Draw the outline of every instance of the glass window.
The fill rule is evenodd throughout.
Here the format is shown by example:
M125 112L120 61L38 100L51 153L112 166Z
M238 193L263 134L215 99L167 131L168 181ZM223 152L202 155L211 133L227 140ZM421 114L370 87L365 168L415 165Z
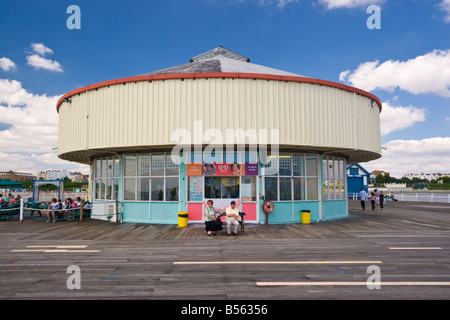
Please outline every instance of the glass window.
M294 200L306 200L305 191L305 178L293 178L294 190Z
M293 158L293 175L296 176L304 176L305 174L304 161L304 157L300 155L294 155Z
M306 157L306 164L307 172L307 176L318 176L317 163L317 158L316 156L308 155Z
M164 154L152 154L151 161L151 175L154 176L164 176L165 158Z
M291 177L285 178L286 177L280 177L279 180L280 187L279 185L280 199L281 201L286 200L292 201L292 187L291 183L292 179Z
M278 189L277 178L275 177L265 177L265 200L274 201L278 201Z
M165 187L166 191L166 201L178 201L179 199L179 178L177 177L170 177L166 179Z
M96 165L95 166L95 177L97 178L101 178L101 160L97 159L98 160L95 160Z
M120 160L116 158L114 160L114 172L113 177L119 177L120 164Z
M135 196L136 186L136 178L124 178L124 200L136 200L136 194Z
M205 177L205 198L220 199L221 197L221 178L217 177Z
M164 178L152 178L151 181L151 200L154 201L164 201Z
M221 180L221 187L222 199L239 198L239 177L222 177Z
M113 182L112 199L118 199L119 187L119 179L114 177Z
M291 172L291 166L292 162L291 155L289 154L280 154L279 159L279 175L282 176L288 176L292 175Z
M138 155L138 160L137 175L140 176L149 176L150 174L150 155L148 154L141 154L143 155Z
M137 199L135 200L142 201L148 201L149 199L149 194L150 178L137 178Z
M278 175L278 158L275 156L268 156L266 159L267 164L264 165L264 173L266 176L273 175Z
M318 178L307 178L307 199L310 200L318 200Z
M256 201L256 176L242 176L241 179L241 198L245 201Z
M166 176L179 175L179 165L175 164L172 160L172 156L169 154L167 154L166 157Z
M125 169L124 176L136 176L136 156L134 155L126 155L125 158Z

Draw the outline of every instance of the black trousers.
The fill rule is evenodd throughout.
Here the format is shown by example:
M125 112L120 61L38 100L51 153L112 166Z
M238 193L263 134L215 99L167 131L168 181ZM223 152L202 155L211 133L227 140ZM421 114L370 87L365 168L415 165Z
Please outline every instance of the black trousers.
M365 200L361 200L361 206L364 211L365 209Z

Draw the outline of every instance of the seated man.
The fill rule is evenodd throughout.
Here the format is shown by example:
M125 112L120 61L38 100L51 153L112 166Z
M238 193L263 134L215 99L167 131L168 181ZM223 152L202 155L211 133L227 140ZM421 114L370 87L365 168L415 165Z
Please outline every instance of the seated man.
M231 201L230 205L231 206L226 209L226 213L227 229L229 236L231 233L231 225L233 225L234 229L233 235L237 235L237 229L239 225L239 223L238 219L240 218L238 208L237 210L235 201Z

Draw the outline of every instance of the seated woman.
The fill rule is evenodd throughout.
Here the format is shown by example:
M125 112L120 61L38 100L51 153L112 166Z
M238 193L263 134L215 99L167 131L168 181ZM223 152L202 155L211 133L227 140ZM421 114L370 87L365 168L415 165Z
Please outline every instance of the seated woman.
M209 232L208 233L208 236L215 236L217 231L223 230L222 229L222 222L219 217L218 219L216 216L215 208L211 205L213 205L213 201L212 200L208 200L207 202L207 206L204 213L205 215L205 231Z

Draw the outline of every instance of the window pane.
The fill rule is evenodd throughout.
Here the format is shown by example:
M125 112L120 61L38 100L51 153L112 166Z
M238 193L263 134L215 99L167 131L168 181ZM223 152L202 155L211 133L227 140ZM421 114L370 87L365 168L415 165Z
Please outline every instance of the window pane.
M339 177L339 162L338 160L334 160L333 162L334 170L334 177Z
M228 177L226 178L221 178L221 185L222 199L224 198L228 199L233 198L239 198L239 177Z
M112 158L108 158L107 162L108 164L107 172L108 176L106 177L111 178L113 175L113 160Z
M322 160L322 165L323 177L325 180L328 176L327 164L327 160Z
M124 200L136 200L135 194L136 190L135 191L136 185L136 178L125 178L124 181Z
M282 176L290 176L291 174L291 166L292 162L291 155L287 154L280 154L279 159L279 175Z
M178 175L179 173L179 165L175 164L172 160L172 159L171 155L166 155L166 176L174 175Z
M113 189L112 198L113 200L118 199L119 185L119 179L113 179Z
M177 177L169 177L171 178L166 178L166 185L165 183L166 191L166 201L178 201L179 199L179 178Z
M280 200L292 200L292 191L291 178L281 178L280 176Z
M111 179L105 179L105 185L106 191L105 189L106 193L105 198L107 200L111 200L112 184L112 183Z
M95 181L95 199L100 199L100 193L101 189L100 185L100 181L101 180L97 179Z
M267 156L264 161L268 163L264 165L264 175L268 176L271 175L277 175L278 173L278 158L275 156Z
M150 178L138 178L137 181L137 200L144 201L149 201L149 194Z
M329 200L329 183L328 179L324 179L323 182L323 189L322 187L323 195L323 199L325 200Z
M266 177L265 180L265 200L276 201L278 201L278 193L277 178L273 177Z
M254 176L245 176L241 177L241 198L246 200L244 201L256 201L256 177Z
M334 183L334 179L328 179L329 191L329 200L333 199L335 198L334 191L335 190Z
M136 156L134 155L126 155L125 158L125 171L124 176L136 176Z
M345 181L346 180L342 179L340 181L340 190L341 194L340 198L343 199L345 199Z
M137 175L140 176L149 176L150 174L150 155L148 154L144 154L146 155L138 155L138 168Z
M203 177L201 176L189 176L189 184L188 201L202 201L203 199Z
M95 177L97 178L101 178L101 162L102 164L101 160L97 159L96 161L95 159Z
M307 181L307 199L310 200L318 200L318 179L316 178L308 178Z
M205 198L220 199L221 197L221 178L217 177L205 177Z
M164 178L152 178L151 181L151 200L154 201L163 201L164 199Z
M114 170L113 177L118 178L119 176L120 164L120 160L118 159L114 159Z
M307 176L318 176L317 169L317 157L315 156L307 155L306 158L306 162Z
M343 160L339 160L340 168L340 178L345 178L345 173L346 169L345 166L345 162Z
M102 162L102 178L104 178L108 177L108 163L107 159L103 159L101 160Z
M334 176L333 173L333 162L332 160L328 160L327 163L327 177L330 178Z
M164 172L165 160L164 154L153 154L151 160L151 175L154 176L164 176Z
M238 154L233 152L234 153L224 153L224 162L229 163L238 163Z
M295 178L293 179L294 185L294 200L306 200L305 193L305 178Z
M293 158L293 175L296 176L303 176L305 175L304 164L304 157L300 155L294 155Z

